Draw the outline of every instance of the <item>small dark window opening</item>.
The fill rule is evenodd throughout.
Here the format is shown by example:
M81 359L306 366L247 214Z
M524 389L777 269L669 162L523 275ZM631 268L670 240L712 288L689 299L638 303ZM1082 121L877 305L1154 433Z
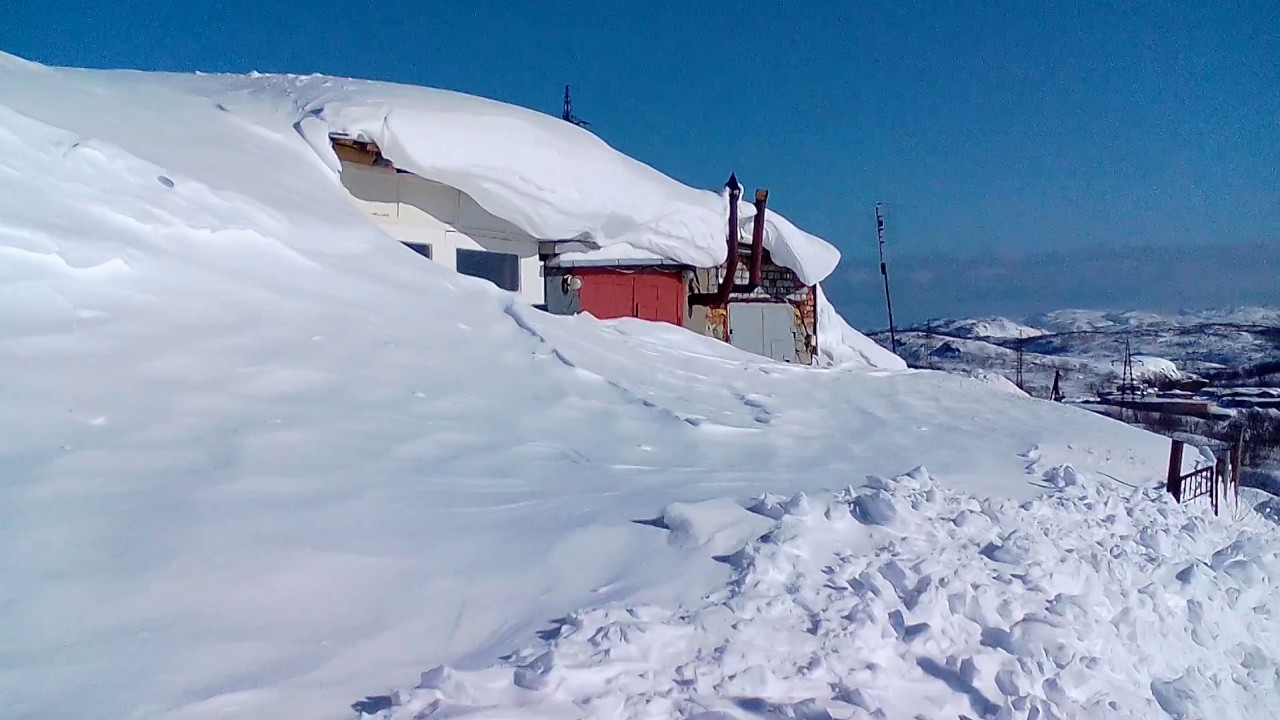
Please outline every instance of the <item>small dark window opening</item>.
M504 290L518 292L520 288L519 265L519 257L514 254L463 249L457 249L456 268L459 273L488 280Z
M432 259L432 246L429 244L407 243L401 243L411 250L428 259Z

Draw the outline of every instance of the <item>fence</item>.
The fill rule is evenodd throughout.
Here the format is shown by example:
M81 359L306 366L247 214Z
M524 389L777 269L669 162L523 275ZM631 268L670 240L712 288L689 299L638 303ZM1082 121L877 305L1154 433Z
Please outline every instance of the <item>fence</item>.
M1240 442L1230 445L1226 453L1216 456L1214 464L1184 474L1181 469L1186 442L1173 438L1166 484L1166 489L1179 503L1186 502L1208 495L1214 515L1218 515L1220 498L1231 492L1238 502L1241 450Z

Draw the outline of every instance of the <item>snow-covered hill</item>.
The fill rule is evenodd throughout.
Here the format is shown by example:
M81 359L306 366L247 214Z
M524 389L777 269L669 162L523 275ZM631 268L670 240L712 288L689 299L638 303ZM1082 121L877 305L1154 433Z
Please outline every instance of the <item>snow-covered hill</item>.
M916 366L955 370L986 370L1009 374L1015 371L1018 346L1023 350L1024 372L1041 391L1047 391L1055 370L1065 371L1072 387L1079 391L1100 384L1113 384L1121 369L1127 342L1132 352L1136 377L1176 377L1185 372L1212 374L1226 369L1248 368L1280 357L1280 310L1262 308L1233 308L1168 314L1128 311L1063 310L1032 317L1022 322L1001 318L931 320L899 331L900 354ZM886 348L891 341L887 332L877 332L872 336Z
M1029 338L1045 334L1044 330L1001 317L991 317L972 319L943 319L929 322L924 327L935 333L953 337L983 339L992 338Z
M836 371L783 366L669 325L543 315L490 285L425 262L384 235L348 203L313 137L348 115L313 112L316 88L341 87L344 103L395 115L394 101L414 91L321 78L179 76L50 69L0 55L0 510L0 693L6 718L346 718L358 697L416 685L422 671L444 664L389 714L444 717L463 704L497 717L685 717L786 716L944 713L1030 717L1031 707L1143 717L1158 706L1190 716L1210 702L1221 717L1243 717L1276 700L1275 527L1243 508L1235 526L1133 489L1157 485L1168 449L1163 439L1086 412L1024 398L976 379L873 367L885 358L851 328L839 328L849 364ZM571 163L583 184L630 162L599 149ZM1121 673L1124 658L1154 658L1152 638L1175 634L1160 660ZM620 193L610 218L647 216ZM697 221L666 238L698 247ZM518 127L499 122L507 147L522 148ZM785 504L753 497L811 495Z
M1168 315L1139 312L1060 311L1028 320L1049 331L1025 346L1029 349L1046 354L1119 358L1127 339L1135 353L1168 359L1181 367L1195 371L1210 370L1222 367L1243 367L1276 358L1280 353L1280 311L1266 308L1235 308L1180 313Z
M1135 311L1106 311L1071 309L1058 310L1028 318L1028 322L1053 333L1061 333L1131 329L1154 327L1194 327L1212 324L1280 327L1280 310L1271 308L1240 307L1199 310L1187 310L1176 313L1158 313Z

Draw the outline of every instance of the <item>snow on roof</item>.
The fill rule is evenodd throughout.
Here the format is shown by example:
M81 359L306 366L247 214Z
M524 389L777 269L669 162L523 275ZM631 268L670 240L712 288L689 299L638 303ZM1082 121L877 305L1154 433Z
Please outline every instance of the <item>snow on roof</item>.
M385 157L401 169L462 190L491 213L544 240L588 237L601 247L624 246L623 257L656 256L700 267L718 266L726 256L727 193L691 188L620 152L586 130L540 112L458 92L390 83L312 75L154 75L155 83L203 97L228 108L227 98L249 98L297 115L297 130L336 172L339 166L327 140L331 133L375 143ZM800 229L776 212L767 213L765 245L776 263L794 270L805 284L814 284L830 274L840 259L839 250L825 241ZM740 216L744 223L754 217L754 206L741 200Z

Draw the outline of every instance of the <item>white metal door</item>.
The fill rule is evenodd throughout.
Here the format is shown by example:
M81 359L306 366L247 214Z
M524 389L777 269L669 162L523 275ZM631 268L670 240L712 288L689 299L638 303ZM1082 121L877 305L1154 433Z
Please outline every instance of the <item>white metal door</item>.
M763 305L754 303L731 303L728 308L730 341L731 345L752 353L767 355L765 346Z
M790 305L783 303L730 303L729 308L730 342L735 347L784 362L798 362L793 311Z

